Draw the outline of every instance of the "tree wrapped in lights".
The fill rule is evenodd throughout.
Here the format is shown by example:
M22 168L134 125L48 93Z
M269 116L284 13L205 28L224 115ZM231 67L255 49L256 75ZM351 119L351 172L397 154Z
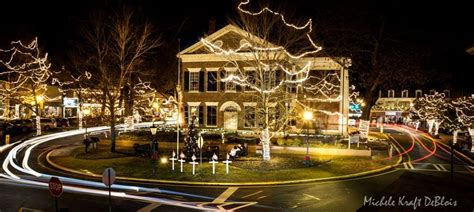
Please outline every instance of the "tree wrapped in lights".
M156 99L158 98L156 89L152 88L150 82L143 82L139 77L138 79L138 83L137 83L133 85L134 95L132 99L134 100L133 107L134 114L151 114L154 107L153 105Z
M446 119L446 115L448 111L450 105L446 98L444 93L440 93L436 92L435 94L431 95L426 95L414 100L413 105L410 110L410 118L415 120L417 119L426 121L428 125L428 132L438 137L438 131L440 126ZM434 131L432 130L434 125Z
M0 76L5 81L5 85L3 89L0 89L0 94L3 99L8 99L8 101L15 101L29 108L36 116L36 121L37 135L41 135L41 129L40 120L41 114L40 105L44 99L43 95L47 88L47 84L50 78L54 73L50 69L51 65L48 60L48 54L41 52L38 46L38 39L34 38L30 43L25 45L20 41L11 42L11 49L0 49L1 57L0 62L7 70L0 72Z
M342 115L334 112L312 108L306 104L310 102L339 102L341 98L338 91L340 82L339 76L330 73L322 76L313 76L309 74L312 67L312 60L306 60L305 57L313 56L323 48L315 44L310 35L312 31L312 23L310 19L302 24L291 24L281 13L275 12L267 7L258 7L264 8L252 13L248 8L252 7L249 0L241 2L238 6L238 20L233 24L242 28L239 34L240 39L233 39L238 42L231 41L219 45L203 38L201 41L208 49L212 53L225 58L227 62L223 68L227 71L220 76L221 84L227 89L241 89L246 91L251 101L256 102L255 112L246 112L246 116L251 116L243 125L251 127L258 127L263 147L263 160L270 160L270 139L285 128L290 116L294 111L296 105L329 115ZM297 100L298 90L307 94L308 99L301 101ZM248 120L256 120L256 123L247 123Z
M69 69L65 70L65 68L63 65L63 70L58 76L58 78L52 78L52 84L56 84L60 86L60 90L65 96L67 92L73 92L78 98L78 109L77 113L78 119L78 128L81 129L83 128L83 120L84 116L83 111L83 104L86 102L91 103L92 96L91 96L89 91L83 87L87 86L87 82L91 79L92 75L90 72L86 71L85 72L81 71L79 67L78 60L73 60L73 67Z
M444 124L448 129L452 130L454 136L457 136L457 133L461 130L465 130L467 129L472 141L473 131L472 127L474 123L474 97L461 97L455 99L451 102L447 116L446 122Z

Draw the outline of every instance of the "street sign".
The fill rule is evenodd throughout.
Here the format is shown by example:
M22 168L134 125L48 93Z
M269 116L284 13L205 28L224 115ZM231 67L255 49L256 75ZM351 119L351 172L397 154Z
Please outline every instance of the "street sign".
M110 186L111 185L115 182L116 174L113 168L108 168L104 170L103 174L102 181L106 186Z
M199 148L201 149L203 145L204 141L203 143L203 139L202 136L199 136L197 143Z
M369 128L370 122L367 120L360 120L359 129L359 130L361 134L360 133L360 138L366 139L367 137L368 139Z
M458 134L458 130L455 130L453 133L453 144L456 144L457 142Z
M49 181L49 190L52 196L55 197L59 197L63 192L63 186L59 178L55 177L51 177Z
M134 128L134 120L133 116L128 116L124 118L125 130L130 130L128 129L133 130Z

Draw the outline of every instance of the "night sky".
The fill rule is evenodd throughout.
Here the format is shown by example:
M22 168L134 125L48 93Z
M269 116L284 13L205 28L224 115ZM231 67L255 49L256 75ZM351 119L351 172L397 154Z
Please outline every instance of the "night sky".
M470 56L464 51L468 47L474 45L474 19L467 1L452 2L436 1L394 1L339 1L293 0L286 3L303 18L315 17L328 11L338 15L350 17L353 11L363 10L380 12L390 16L393 32L404 34L406 39L416 44L428 46L432 49L432 66L438 75L445 73L454 73L455 79L462 87L471 85L469 77L465 77L474 70L473 62L474 56ZM0 11L0 48L8 48L8 43L12 40L24 39L38 36L40 44L44 49L50 53L53 62L61 63L66 52L74 48L76 39L79 35L78 27L87 17L91 10L100 8L106 4L115 4L117 1L90 0L72 1L31 1L15 0L7 3L3 2ZM185 48L199 39L207 30L210 16L217 18L217 29L227 24L227 19L235 10L235 6L238 1L225 0L213 1L179 1L135 0L133 4L139 13L150 20L162 34L165 42L170 46L175 46L177 38L182 38L181 47Z

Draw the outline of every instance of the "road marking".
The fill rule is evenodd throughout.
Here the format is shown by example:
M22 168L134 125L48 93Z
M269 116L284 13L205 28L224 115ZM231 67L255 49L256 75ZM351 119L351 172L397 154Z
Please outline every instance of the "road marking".
M470 166L466 166L466 168L470 173L474 173L474 167Z
M215 199L214 200L212 203L223 203L239 188L237 187L228 187L222 194Z
M23 207L19 209L19 212L43 212L43 210L40 210L28 208L23 208ZM0 211L1 212L1 209Z
M263 191L261 190L259 191L258 191L254 193L249 194L242 197L242 198L246 198L260 193Z
M442 171L441 170L437 165L438 164L432 164L438 171Z
M404 161L403 165L405 169L408 169L407 163L405 162Z
M149 212L154 209L160 206L162 204L158 203L153 203L149 204L149 205L142 208L137 211L138 212Z
M447 171L447 170L442 164L438 164L438 165L443 171Z
M304 193L302 194L313 199L320 200L320 198L314 196L309 194Z
M258 199L262 199L268 196L262 196L257 198Z
M196 203L198 208L199 207L203 208L206 206L208 207L204 209L209 209L206 211L212 210L215 208L214 207L220 211L234 211L245 207L249 207L258 203L259 202L226 202L222 203L202 202L187 202L190 203ZM224 206L227 206L227 208L224 208ZM231 206L232 206L232 208L228 207Z

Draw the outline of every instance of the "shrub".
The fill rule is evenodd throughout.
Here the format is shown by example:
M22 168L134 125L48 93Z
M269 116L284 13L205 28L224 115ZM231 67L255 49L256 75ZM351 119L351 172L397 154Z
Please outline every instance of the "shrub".
M287 139L282 138L278 138L277 140L277 144L280 146L284 146L285 144L285 140Z
M150 131L142 130L144 131L135 131L125 132L120 134L120 138L125 138L133 140L141 140L150 141L154 138ZM175 142L176 140L176 132L157 131L155 137L159 138L160 143L161 141L166 142ZM182 137L184 136L180 135L180 139L184 138Z
M302 140L298 139L299 138L296 138L292 139L292 146L301 146L303 144Z
M278 138L277 140L277 144L281 146L301 146L303 144L302 140L301 140L297 138Z

